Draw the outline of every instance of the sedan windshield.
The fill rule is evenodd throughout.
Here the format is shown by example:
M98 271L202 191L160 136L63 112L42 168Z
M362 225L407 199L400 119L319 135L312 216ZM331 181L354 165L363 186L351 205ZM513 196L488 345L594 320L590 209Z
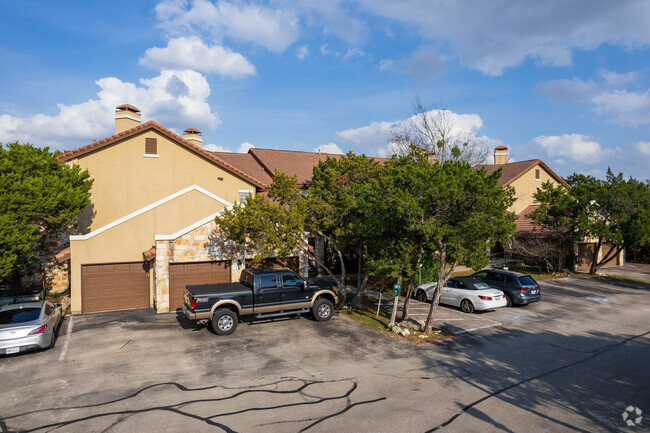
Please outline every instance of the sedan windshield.
M473 284L476 289L481 290L489 289L491 288L488 284L481 282L474 282L474 284Z
M16 324L33 321L38 319L40 314L41 308L37 307L35 308L30 308L14 309L0 312L0 325L9 324Z

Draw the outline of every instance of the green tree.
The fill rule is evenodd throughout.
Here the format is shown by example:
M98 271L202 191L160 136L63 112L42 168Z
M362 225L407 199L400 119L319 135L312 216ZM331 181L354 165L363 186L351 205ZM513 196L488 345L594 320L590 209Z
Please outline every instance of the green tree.
M75 223L77 215L88 205L92 183L89 174L86 170L82 171L78 165L68 165L58 160L55 153L50 152L48 148L41 149L28 144L20 144L16 142L0 146L0 280L5 280L15 287L20 287L20 275L35 270L39 265L38 257L42 255L51 256L56 252L57 241L66 229Z
M595 240L596 244L593 258L590 268L590 274L595 273L603 266L616 258L625 247L636 248L650 244L650 187L644 183L632 178L625 180L621 172L615 176L609 168L605 180L600 180L593 177L575 173L566 180L571 186L571 194L581 211L577 216L578 231L582 237ZM600 260L599 258L603 245L610 245L610 249Z
M486 251L498 242L505 243L511 238L515 231L514 216L506 210L514 201L514 190L510 188L503 188L497 184L501 173L499 169L489 176L484 169L475 170L465 161L448 161L443 164L437 164L429 180L431 185L425 192L423 219L421 226L421 234L427 247L435 251L434 255L439 261L439 268L437 285L438 289L431 304L425 327L425 332L431 332L435 311L439 303L442 290L456 266L462 265L477 269L486 266L488 262Z

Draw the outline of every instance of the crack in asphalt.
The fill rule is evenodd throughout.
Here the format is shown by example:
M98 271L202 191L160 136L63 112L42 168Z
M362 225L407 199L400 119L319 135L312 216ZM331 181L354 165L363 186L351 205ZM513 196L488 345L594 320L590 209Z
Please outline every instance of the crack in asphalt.
M554 373L580 364L602 355L614 349L624 345L631 341L649 335L650 331L645 332L625 339L617 343L606 345L594 350L591 355L570 363L539 374L535 376L517 382L499 390L491 393L465 406L457 413L441 424L427 431L429 433L437 431L449 425L470 409L485 401L516 387L521 385L541 378Z
M167 382L146 386L124 397L102 403L70 407L44 409L22 413L8 417L0 418L0 428L2 433L14 432L6 424L7 420L31 414L50 411L54 412L67 410L96 408L126 401L135 397L152 388L170 385L174 386L182 392L189 392L204 391L216 389L235 390L242 390L225 397L190 400L174 404L135 409L118 410L94 414L65 421L42 425L28 429L20 429L21 432L31 432L39 430L53 431L59 429L86 421L115 415L119 418L112 422L108 429L112 428L134 415L156 411L168 412L200 421L229 433L236 433L230 426L214 421L217 418L251 412L266 411L292 407L315 405L330 401L345 399L347 403L342 410L319 418L313 418L303 421L315 421L301 430L302 433L327 420L343 414L355 406L373 403L387 399L385 397L352 403L350 397L358 388L357 382L352 379L341 379L326 381L308 381L297 378L285 378L278 381L256 386L231 388L219 385L196 388L188 388L176 382ZM277 395L299 395L317 400L283 404L267 407L250 407L237 411L214 414L209 416L200 416L180 409L195 403L211 403L234 399L240 396L253 393L265 393ZM351 382L349 389L337 395L326 397L307 393L306 390L316 385L337 383L342 382ZM278 385L286 382L297 382L302 384L296 388L289 390L277 390ZM259 388L274 386L276 389L261 389Z

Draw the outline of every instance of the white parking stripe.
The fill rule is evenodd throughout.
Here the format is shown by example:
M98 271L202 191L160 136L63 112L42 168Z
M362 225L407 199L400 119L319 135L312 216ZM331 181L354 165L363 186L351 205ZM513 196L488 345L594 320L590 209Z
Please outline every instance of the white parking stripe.
M69 319L68 328L67 326L66 340L65 342L59 358L60 361L63 361L67 352L69 346L71 331L72 333L73 323L73 316L70 316Z
M453 333L456 335L457 335L478 330L488 328L490 327L501 326L501 323L498 323L497 321L497 323L469 329L463 329Z

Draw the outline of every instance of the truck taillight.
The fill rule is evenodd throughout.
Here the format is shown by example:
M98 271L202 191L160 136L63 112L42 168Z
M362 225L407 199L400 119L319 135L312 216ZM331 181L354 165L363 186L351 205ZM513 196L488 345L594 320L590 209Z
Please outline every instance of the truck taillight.
M190 302L191 303L191 307L194 311L196 308L196 303L194 299L192 298Z

